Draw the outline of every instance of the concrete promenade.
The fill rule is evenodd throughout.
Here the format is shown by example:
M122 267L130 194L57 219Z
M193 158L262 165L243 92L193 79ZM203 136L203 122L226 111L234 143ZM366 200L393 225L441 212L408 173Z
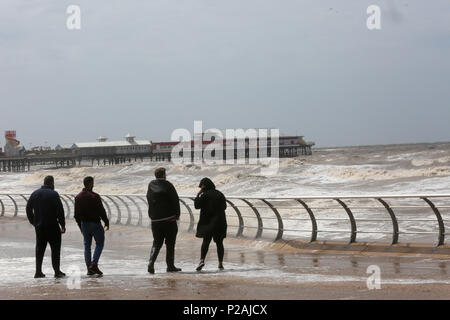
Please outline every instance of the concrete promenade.
M156 264L156 274L150 275L146 271L148 256L152 241L151 230L147 228L113 225L107 235L105 248L99 265L105 275L100 278L87 277L84 268L82 237L73 220L68 220L67 234L63 235L62 270L69 275L79 268L81 272L80 288L68 289L68 279L54 279L50 259L50 250L48 246L44 263L45 279L34 279L34 230L23 217L0 217L0 299L221 299L415 299L450 299L450 256L445 249L440 253L433 253L429 250L415 251L411 249L409 253L370 251L320 250L316 247L295 246L288 243L277 243L231 238L225 240L226 253L223 272L217 269L215 245L211 244L205 267L201 273L194 271L198 262L201 240L189 233L179 232L176 249L176 264L184 270L176 274L165 272L165 249L163 248ZM381 272L381 289L368 290L366 281L369 276L366 269L371 265L377 265Z

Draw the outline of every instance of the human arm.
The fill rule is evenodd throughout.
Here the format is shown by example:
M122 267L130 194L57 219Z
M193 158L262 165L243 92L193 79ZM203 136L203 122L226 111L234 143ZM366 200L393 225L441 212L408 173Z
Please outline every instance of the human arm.
M75 197L74 210L74 217L77 224L81 232L82 232L81 224L80 211L80 201L78 197Z
M31 225L32 224L34 227L34 214L33 210L34 194L32 194L28 200L27 203L26 207L26 211L27 217Z
M104 207L100 196L98 195L98 196L97 200L98 210L100 217L103 221L105 225L105 230L109 230L109 219L108 219L106 211Z
M61 233L65 233L65 219L64 210L61 199L58 193L56 193L56 200L55 198L56 206L56 214L58 222L61 227Z

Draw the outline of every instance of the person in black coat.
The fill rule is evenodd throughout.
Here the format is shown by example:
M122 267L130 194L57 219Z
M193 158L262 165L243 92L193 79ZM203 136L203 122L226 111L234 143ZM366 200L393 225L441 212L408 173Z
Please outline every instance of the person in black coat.
M227 206L225 197L221 192L217 190L213 182L208 178L203 178L199 185L200 189L194 201L195 208L200 210L200 216L197 227L196 237L203 238L203 242L201 248L201 257L200 262L196 270L200 271L205 264L204 261L208 251L211 240L213 239L216 244L219 263L219 269L224 270L223 264L224 250L223 241L226 237L227 229L227 224L225 210Z
M47 176L44 180L44 185L39 189L33 192L27 202L26 209L27 217L30 223L35 227L36 237L36 246L35 250L36 258L36 269L35 278L42 278L46 276L42 271L42 265L45 252L48 242L50 244L51 250L52 265L55 273L55 278L61 278L66 275L60 269L61 234L65 233L65 219L63 206L59 194L54 189L54 180L53 176Z
M181 271L181 268L177 268L174 263L176 237L178 230L177 220L180 218L180 209L179 198L175 188L170 182L166 180L166 172L165 168L156 168L155 173L156 179L149 183L147 194L148 208L148 214L151 221L151 225L153 236L153 243L149 258L148 272L154 275L154 264L164 241L166 245L166 256L167 272L176 272Z

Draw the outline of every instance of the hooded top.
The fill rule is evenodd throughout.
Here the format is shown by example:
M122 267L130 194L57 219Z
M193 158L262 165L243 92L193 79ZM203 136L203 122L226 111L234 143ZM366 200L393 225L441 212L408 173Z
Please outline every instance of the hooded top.
M149 183L147 194L147 198L149 207L148 212L150 218L153 222L169 220L175 219L179 219L180 215L180 209L179 198L177 193L173 185L168 181L164 179L159 178L154 180Z
M202 187L202 184L204 187L204 191L209 190L215 190L216 188L214 184L209 178L206 177L202 179L199 184L199 187Z
M226 237L227 229L227 224L225 210L227 206L225 196L220 191L216 190L214 183L208 178L203 178L198 187L204 186L202 193L195 198L194 203L196 209L200 209L200 215L197 227L196 237L213 237L216 239L222 239Z

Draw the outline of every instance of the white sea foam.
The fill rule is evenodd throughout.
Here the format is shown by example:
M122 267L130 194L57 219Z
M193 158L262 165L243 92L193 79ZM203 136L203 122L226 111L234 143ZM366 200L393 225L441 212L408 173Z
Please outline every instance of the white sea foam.
M200 166L195 164L175 165L165 162L135 162L113 166L88 166L65 169L42 169L21 173L0 173L0 192L30 192L39 187L45 176L51 174L55 176L57 190L64 193L76 193L82 188L82 179L89 174L96 178L96 190L102 193L145 193L149 181L153 179L153 170L160 165L168 168L168 179L173 182L180 194L196 194L198 183L202 177L209 177L216 183L217 187L228 195L272 196L321 195L335 193L357 194L378 192L399 192L416 193L424 191L440 193L448 191L450 186L450 143L441 143L432 145L420 144L409 145L319 149L311 156L303 156L280 159L280 167L277 174L270 176L261 175L261 165L238 165Z

